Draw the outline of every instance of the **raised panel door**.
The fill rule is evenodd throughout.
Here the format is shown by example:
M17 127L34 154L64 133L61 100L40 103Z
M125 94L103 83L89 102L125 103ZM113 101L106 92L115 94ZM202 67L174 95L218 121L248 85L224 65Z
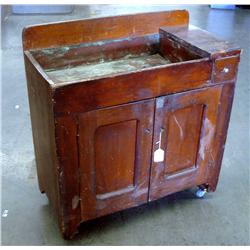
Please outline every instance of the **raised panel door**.
M156 103L154 132L150 187L150 192L149 199L154 200L169 194L197 185L206 184L210 169L214 160L212 154L214 143L220 98L221 94L221 87L213 87L200 90L190 91L183 93L166 96L157 98ZM159 149L164 156L157 158Z
M80 180L81 208L82 220L86 220L97 217L147 202L148 196L149 170L150 172L154 110L154 100L145 101L97 110L81 114L79 117L79 159L81 182Z

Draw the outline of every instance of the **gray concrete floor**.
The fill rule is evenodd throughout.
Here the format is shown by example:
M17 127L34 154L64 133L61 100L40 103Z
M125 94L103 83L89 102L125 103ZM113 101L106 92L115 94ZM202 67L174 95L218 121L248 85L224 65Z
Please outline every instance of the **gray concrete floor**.
M2 210L9 209L8 217L2 217L2 245L8 245L250 245L249 162L249 83L250 35L249 31L250 23L250 10L238 9L234 11L226 10L212 10L207 6L111 6L106 5L102 6L82 6L75 8L74 12L68 15L9 15L2 22L2 153ZM46 196L39 193L37 182L34 158L28 102L21 44L21 32L23 27L30 24L95 16L102 16L123 13L142 12L184 8L190 11L191 23L209 31L224 39L234 41L244 49L241 60L234 104L220 179L217 191L207 195L205 199L199 200L194 198L192 190L187 190L141 207L127 210L90 222L82 224L80 234L72 241L64 241L61 237L55 220L51 213ZM14 108L19 104L19 109Z

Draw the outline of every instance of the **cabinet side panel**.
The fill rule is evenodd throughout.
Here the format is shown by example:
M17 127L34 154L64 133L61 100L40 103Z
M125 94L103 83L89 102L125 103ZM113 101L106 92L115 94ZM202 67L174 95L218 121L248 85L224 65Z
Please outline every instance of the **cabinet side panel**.
M208 184L211 191L215 191L218 183L219 175L224 152L225 145L227 136L227 132L229 124L232 106L234 95L235 84L233 81L232 83L228 83L223 86L221 98L220 102L221 104L220 109L218 115L219 116L215 138L215 145L212 153L214 161L213 160L212 165L213 167L209 173Z
M78 119L70 116L66 116L55 119L56 139L58 162L59 183L60 193L60 203L62 211L62 220L60 225L62 233L65 238L72 238L77 231L77 228L80 222L80 213L79 180L78 153L78 124Z
M220 107L218 115L218 121L215 138L215 144L212 152L212 156L213 160L211 163L212 168L209 173L208 184L210 190L215 191L217 186L221 167L224 151L227 135L233 101L236 81L237 80L238 66L240 61L240 57L239 53L236 53L236 56L231 56L223 57L223 54L219 54L214 62L213 70L212 75L212 82L223 83L223 85L220 103ZM237 52L236 50L231 52Z
M26 72L29 101L34 146L39 185L41 192L45 192L55 212L58 213L59 206L58 187L56 165L55 134L53 112L52 104L51 91L48 83L42 77L37 71L26 55L24 55Z

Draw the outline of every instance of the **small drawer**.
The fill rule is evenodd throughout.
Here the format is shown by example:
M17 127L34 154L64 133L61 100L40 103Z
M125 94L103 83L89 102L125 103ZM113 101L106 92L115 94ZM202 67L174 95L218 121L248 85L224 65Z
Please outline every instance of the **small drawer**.
M218 82L222 82L232 80L236 77L237 69L239 61L239 56L231 56L233 57L228 57L224 58L216 59L214 64L214 68L213 81L217 83Z

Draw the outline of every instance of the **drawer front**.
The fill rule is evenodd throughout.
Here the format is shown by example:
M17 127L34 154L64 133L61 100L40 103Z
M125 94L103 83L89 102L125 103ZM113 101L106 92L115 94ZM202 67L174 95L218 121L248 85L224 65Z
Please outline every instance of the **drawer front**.
M239 56L231 56L233 57L222 58L220 59L216 59L214 65L214 75L213 80L215 83L227 81L231 81L231 80L235 79L236 75L237 75L237 71L239 60Z

